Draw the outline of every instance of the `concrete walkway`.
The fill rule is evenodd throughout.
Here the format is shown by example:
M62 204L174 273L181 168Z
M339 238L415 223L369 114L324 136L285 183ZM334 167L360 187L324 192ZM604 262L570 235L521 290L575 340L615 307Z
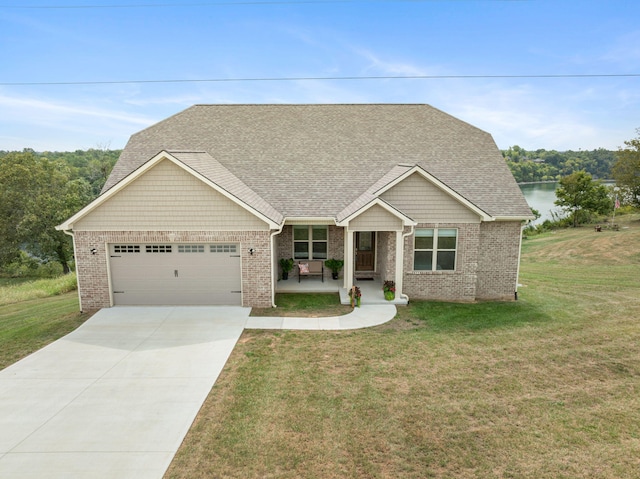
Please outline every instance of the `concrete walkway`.
M308 318L284 317L248 317L246 324L246 329L278 329L301 330L344 330L364 328L379 325L387 322L395 317L396 311L396 306L389 304L384 305L364 305L358 308L354 308L353 312L346 315L331 317Z
M109 479L116 478L161 479L232 351L244 328L329 330L361 328L384 323L395 316L395 306L390 305L364 306L345 316L326 318L250 318L248 308L202 307L120 307L101 310L75 331L0 372L0 478L57 478Z

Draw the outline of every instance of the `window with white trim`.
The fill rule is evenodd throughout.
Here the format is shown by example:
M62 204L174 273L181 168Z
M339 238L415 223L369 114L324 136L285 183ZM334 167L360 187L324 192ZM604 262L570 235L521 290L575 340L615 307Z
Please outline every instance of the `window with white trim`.
M453 228L420 228L415 230L414 251L414 270L419 271L455 270L457 247L457 229Z
M294 248L293 259L328 259L328 227L319 225L311 226L293 225L293 232Z

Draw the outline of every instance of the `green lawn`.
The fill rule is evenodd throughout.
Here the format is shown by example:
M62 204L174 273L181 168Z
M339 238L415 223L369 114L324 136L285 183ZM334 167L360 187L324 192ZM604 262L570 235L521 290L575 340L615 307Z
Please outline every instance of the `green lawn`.
M353 309L348 305L341 305L339 293L306 294L298 293L276 294L276 300L277 308L252 308L251 316L263 316L294 317L299 316L308 317L337 316L350 313Z
M35 282L5 280L0 285L0 370L72 331L85 321L89 316L79 312L77 292L65 292L70 282L76 282L73 278L59 278L52 280L39 280Z
M485 478L623 478L640 476L640 225L636 220L617 232L596 233L589 227L543 235L524 241L519 302L464 304L412 302L389 323L372 329L343 332L245 331L168 471L167 478Z
M6 278L0 277L0 306L14 303L18 303L34 299L41 298L46 300L50 297L70 292L77 289L77 282L75 274L69 274L54 278L46 279L14 278Z

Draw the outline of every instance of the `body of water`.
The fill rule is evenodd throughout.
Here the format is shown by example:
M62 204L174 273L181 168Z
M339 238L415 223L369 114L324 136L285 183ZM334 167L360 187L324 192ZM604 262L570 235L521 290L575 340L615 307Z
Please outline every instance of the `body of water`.
M540 183L522 184L520 187L530 207L537 210L542 216L533 223L536 224L540 224L548 219L552 220L552 211L562 216L562 210L553 203L556 201L555 191L558 186L557 182L552 183Z
M537 210L542 216L532 224L540 224L548 219L553 220L552 213L553 212L560 217L564 216L563 210L554 204L556 200L555 191L559 185L558 181L549 183L539 183L523 184L519 185L530 207ZM608 186L616 185L613 181L604 181L603 183Z

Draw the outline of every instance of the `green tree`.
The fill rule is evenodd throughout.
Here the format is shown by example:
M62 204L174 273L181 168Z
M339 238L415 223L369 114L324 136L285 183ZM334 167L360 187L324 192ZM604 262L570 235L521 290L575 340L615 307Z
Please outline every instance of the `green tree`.
M3 262L17 257L21 248L44 261L60 261L65 273L69 272L73 254L71 238L54 228L92 199L91 187L85 179L71 179L73 172L66 163L37 156L32 151L25 151L21 153L11 153L0 160L0 244L4 253Z
M517 182L544 181L556 181L562 176L566 176L576 171L584 170L596 178L611 178L611 167L614 162L615 152L601 149L589 151L571 151L559 152L552 150L539 149L535 151L527 151L517 145L502 151L506 162Z
M624 142L627 148L620 148L616 154L617 159L612 169L613 178L615 179L617 187L621 188L623 198L628 198L635 206L640 206L640 127L636 131L638 137Z
M613 205L607 187L598 181L594 181L591 175L583 170L580 170L560 179L558 188L556 191L556 199L555 204L561 207L572 215L574 228L581 222L586 220L585 216L591 213L605 214L611 211Z
M20 252L21 238L18 230L18 226L26 211L27 207L26 202L30 198L25 194L33 183L35 158L32 152L26 150L22 153L14 152L10 153L0 159L0 265L11 262L19 256Z

